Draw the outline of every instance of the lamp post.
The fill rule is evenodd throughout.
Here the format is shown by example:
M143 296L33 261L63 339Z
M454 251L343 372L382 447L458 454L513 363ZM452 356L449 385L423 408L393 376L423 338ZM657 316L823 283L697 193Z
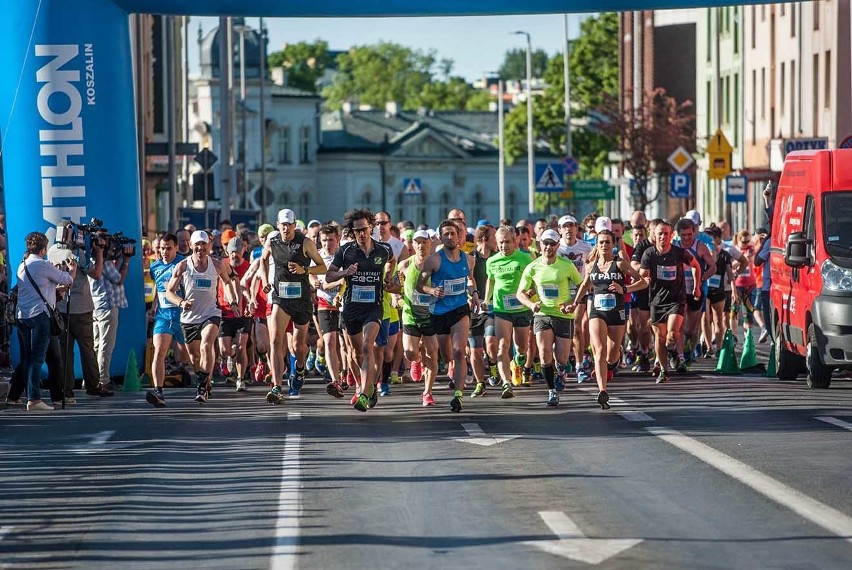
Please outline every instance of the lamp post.
M531 37L529 33L522 31L517 31L513 34L526 36L527 45L526 56L526 87L527 109L527 133L528 155L528 210L531 218L535 211L534 196L535 198L535 182L534 178L535 164L535 152L533 140L533 112L531 86L532 72L532 60Z

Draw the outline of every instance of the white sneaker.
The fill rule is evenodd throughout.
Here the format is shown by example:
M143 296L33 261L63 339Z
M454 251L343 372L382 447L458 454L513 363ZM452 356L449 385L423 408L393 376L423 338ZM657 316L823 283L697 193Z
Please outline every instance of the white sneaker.
M238 379L236 383L236 391L239 392L244 392L248 390L247 384L245 380L239 379Z
M769 332L767 328L764 328L761 333L758 340L758 343L761 344L765 343L768 340L769 336Z
M54 406L49 405L42 401L39 401L35 403L27 403L27 411L54 411Z

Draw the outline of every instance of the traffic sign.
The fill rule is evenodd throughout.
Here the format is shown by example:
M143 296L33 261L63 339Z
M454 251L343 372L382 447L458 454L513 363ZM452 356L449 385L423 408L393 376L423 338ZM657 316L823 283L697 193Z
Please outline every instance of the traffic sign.
M688 151L681 146L679 146L667 159L668 163L679 173L682 173L694 163L694 159Z
M615 197L615 188L609 185L606 180L572 180L570 183L570 189L573 193L574 200L613 200Z
M726 198L727 202L735 203L738 202L745 203L747 200L746 194L747 188L747 176L728 176L726 179Z
M691 194L691 176L687 173L672 173L670 176L670 180L669 193L672 198L689 198Z
M545 192L560 192L564 190L563 171L563 165L560 163L546 163L544 164L536 164L535 176L536 184L536 191Z
M579 168L579 163L575 158L568 156L563 159L562 164L565 176L573 176L578 172Z
M852 135L850 135L841 141L841 142L838 146L838 148L843 149L852 149Z
M733 148L721 129L717 129L717 130L708 142L706 149L707 154L721 153L725 153L729 154L733 152Z
M211 151L205 147L195 156L193 160L201 166L205 172L209 170L218 160L218 157Z
M421 179L417 178L404 178L403 181L403 190L404 194L409 195L418 195L422 193Z

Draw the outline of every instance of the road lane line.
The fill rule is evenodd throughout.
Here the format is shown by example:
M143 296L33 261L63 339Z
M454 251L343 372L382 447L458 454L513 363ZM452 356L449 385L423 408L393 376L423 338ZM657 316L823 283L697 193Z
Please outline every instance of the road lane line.
M836 418L828 416L821 416L813 418L815 419L847 430L852 431L852 424Z
M297 420L301 420L302 416L302 412L288 412L287 417L288 420L293 421Z
M659 427L645 427L647 431L735 479L768 498L798 514L818 526L852 542L852 518L837 510L800 492L744 463L675 430Z
M616 411L616 413L628 421L635 422L651 422L655 421L651 416L641 411L631 410L627 410L623 411Z
M0 526L0 543L6 536L6 535L10 534L14 527L10 526Z
M278 518L276 526L275 540L270 565L271 570L292 570L296 568L298 549L298 540L300 532L301 500L301 468L300 464L301 444L301 434L290 434L286 436L284 454L282 462L281 482L278 507Z

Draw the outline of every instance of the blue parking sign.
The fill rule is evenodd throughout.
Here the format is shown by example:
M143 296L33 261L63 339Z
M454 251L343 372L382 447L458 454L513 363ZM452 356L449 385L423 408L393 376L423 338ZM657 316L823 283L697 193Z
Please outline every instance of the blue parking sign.
M672 173L670 176L670 187L669 189L670 197L675 198L689 198L691 194L691 177L689 173Z

